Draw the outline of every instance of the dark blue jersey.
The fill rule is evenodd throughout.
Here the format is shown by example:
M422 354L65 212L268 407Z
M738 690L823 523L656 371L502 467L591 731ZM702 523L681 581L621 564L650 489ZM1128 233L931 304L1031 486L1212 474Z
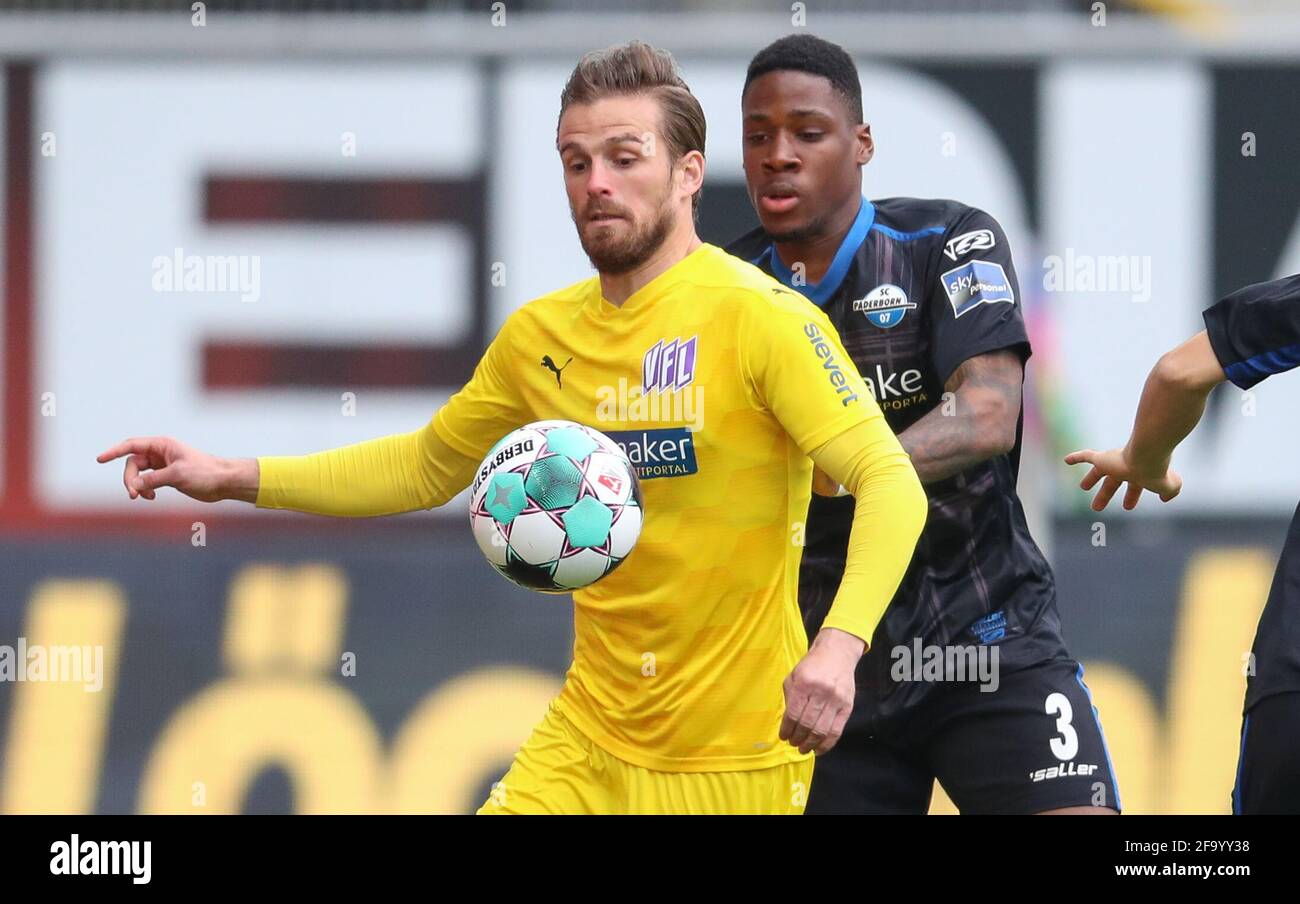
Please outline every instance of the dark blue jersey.
M1231 383L1248 390L1269 376L1300 366L1300 275L1241 288L1205 311L1203 316L1211 346ZM1292 521L1257 632L1253 649L1255 670L1249 678L1245 704L1246 712L1265 697L1284 692L1300 692L1300 507Z
M953 201L894 198L865 202L823 279L810 286L781 261L765 232L756 228L727 247L809 297L828 314L894 431L900 434L924 415L945 404L945 384L964 360L1005 348L1028 360L1030 350L1010 248L1001 226L987 213ZM874 686L875 709L883 715L918 701L927 691L927 682L892 683L888 678L890 651L900 646L1000 643L1000 668L1010 670L1066 655L1060 635L1052 571L1030 535L1016 490L1023 416L1018 423L1015 447L951 477L927 484L929 515L912 562L877 631L858 679ZM800 602L810 634L820 626L843 574L854 499L814 496L809 512L800 578ZM872 709L860 692L858 709Z

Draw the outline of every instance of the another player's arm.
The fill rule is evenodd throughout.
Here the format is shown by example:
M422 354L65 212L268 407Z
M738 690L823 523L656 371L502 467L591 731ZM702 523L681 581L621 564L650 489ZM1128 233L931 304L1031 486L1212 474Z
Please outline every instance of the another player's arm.
M994 456L1007 453L1014 447L1022 398L1024 368L1019 352L1007 349L977 355L961 363L945 383L945 392L953 396L930 411L897 436L923 484L948 478ZM845 489L826 477L819 467L813 488L822 495L840 495Z
M1095 511L1103 510L1122 484L1128 483L1123 506L1129 510L1138 503L1143 489L1151 490L1167 502L1179 494L1182 480L1170 467L1173 449L1193 430L1203 414L1209 392L1226 379L1246 391L1271 375L1300 366L1300 274L1240 288L1203 312L1206 330L1161 356L1145 384L1130 439L1124 448L1100 452L1088 449L1072 453L1064 459L1068 464L1087 463L1092 466L1080 484L1085 491L1104 481L1091 506Z
M1182 479L1171 467L1173 450L1193 431L1203 415L1210 392L1227 378L1213 351L1207 333L1203 331L1160 357L1146 380L1129 441L1123 448L1104 451L1085 449L1071 453L1064 458L1067 464L1087 463L1092 466L1079 485L1085 492L1103 481L1090 506L1096 511L1102 511L1123 484L1128 484L1122 507L1130 510L1136 506L1144 489L1156 493L1162 501L1168 502L1180 494Z
M946 479L992 457L1009 452L1014 447L1022 399L1024 369L1019 353L1011 350L999 350L973 357L961 363L945 383L945 392L953 395L902 432L899 438L922 482L928 483Z

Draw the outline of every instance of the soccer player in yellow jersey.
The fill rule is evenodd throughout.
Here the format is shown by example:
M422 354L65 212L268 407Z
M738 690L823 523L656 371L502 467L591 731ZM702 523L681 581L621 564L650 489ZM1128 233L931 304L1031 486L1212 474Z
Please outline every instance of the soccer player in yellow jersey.
M669 54L637 42L584 56L563 91L556 140L572 215L597 276L536 299L508 318L466 385L422 429L296 458L218 459L165 437L128 439L98 456L101 462L127 455L124 479L130 497L150 499L165 485L200 500L239 499L261 506L346 516L372 516L440 506L469 484L482 457L506 433L533 420L566 419L589 424L619 439L643 476L645 522L637 548L617 571L575 595L575 654L563 688L480 813L800 813L812 778L813 754L833 747L853 706L855 665L909 563L927 506L917 476L826 318L816 307L753 267L698 239L693 222L704 171L705 119ZM857 498L845 576L822 630L808 646L795 597L802 535L814 463Z

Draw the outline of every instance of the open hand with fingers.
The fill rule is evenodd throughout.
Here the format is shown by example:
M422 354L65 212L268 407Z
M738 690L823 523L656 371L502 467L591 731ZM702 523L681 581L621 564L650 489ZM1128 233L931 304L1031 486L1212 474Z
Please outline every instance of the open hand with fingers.
M257 492L257 461L217 458L169 437L135 437L123 441L98 455L97 462L106 463L126 455L123 482L131 499L139 497L154 501L158 487L171 487L198 501L211 502L234 498L254 503Z
M1092 467L1080 482L1080 488L1088 492L1101 480L1101 489L1095 494L1091 507L1093 511L1103 511L1123 484L1128 484L1123 503L1124 510L1132 510L1137 505L1143 490L1148 490L1158 495L1162 502L1169 502L1181 492L1182 478L1169 467L1168 461L1153 469L1140 468L1131 461L1125 449L1102 451L1085 449L1070 453L1064 459L1067 464L1087 463Z

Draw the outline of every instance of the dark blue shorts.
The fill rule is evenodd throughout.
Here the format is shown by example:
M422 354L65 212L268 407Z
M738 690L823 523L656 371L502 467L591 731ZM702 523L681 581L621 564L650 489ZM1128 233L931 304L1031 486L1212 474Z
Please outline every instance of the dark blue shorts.
M962 814L1031 814L1064 807L1095 806L1121 810L1115 777L1097 713L1077 662L1060 658L1000 676L995 690L985 691L971 681L938 687L923 703L883 723L852 720L835 748L817 760L805 814L923 814L928 811L936 778Z

